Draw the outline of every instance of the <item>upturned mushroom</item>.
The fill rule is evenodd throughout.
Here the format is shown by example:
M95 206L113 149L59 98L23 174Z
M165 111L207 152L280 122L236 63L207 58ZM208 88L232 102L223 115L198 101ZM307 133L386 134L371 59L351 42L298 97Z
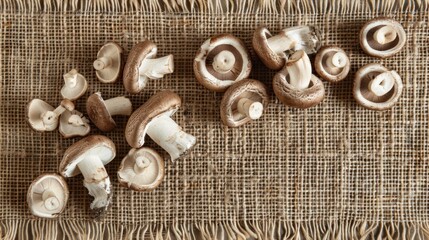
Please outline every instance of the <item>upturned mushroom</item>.
M402 49L406 42L406 34L404 29L400 23L390 18L381 17L372 20L366 23L361 29L359 38L361 47L365 53L371 56L382 58L386 58L392 56L397 53Z
M307 55L304 51L300 50L292 55L287 62L284 69L276 74L273 79L273 89L275 94L280 101L286 105L298 108L308 108L317 105L324 99L325 91L322 81L312 74L310 61Z
M55 218L64 211L68 201L69 196L69 192L67 184L63 178L59 175L55 174L42 174L35 179L31 184L28 190L27 195L27 203L30 210L33 215L38 217L47 218Z
M135 94L140 92L146 85L149 79L161 79L165 74L169 74L173 72L174 68L173 55L170 55L159 58L155 58L157 53L157 48L155 44L148 40L146 40L135 45L131 50L124 68L123 77L123 81L125 89L130 93Z
M207 89L218 92L223 92L231 85L248 77L250 73L252 65L248 52L243 42L239 39L230 34L221 34L207 39L202 45L198 51L194 60L194 73L197 80L201 84Z
M347 55L344 50L338 47L332 46L323 46L317 53L315 58L314 63L315 70L319 76L323 79L332 83L336 83L344 80L347 76L350 70L350 61Z
M121 59L123 50L119 45L113 42L109 42L101 47L97 55L97 59L93 62L93 66L96 71L96 75L99 80L103 83L111 83L116 82L120 74L121 67L122 63Z
M66 111L70 111L74 110L74 103L67 99L62 100L60 106L54 109L52 106L40 99L33 99L27 106L27 119L30 125L34 130L42 132L47 131L52 131L56 129L59 121L59 117L62 113Z
M320 35L319 31L315 27L309 26L299 26L288 28L281 30L279 34L273 36L264 25L258 28L257 28L253 36L252 42L253 48L263 63L269 68L275 70L279 70L284 67L289 55L299 50L302 50L308 54L312 54L317 52L321 46Z
M126 126L125 133L126 140L131 147L136 148L142 147L145 142L146 133L155 142L171 155L171 160L174 161L184 155L195 145L196 141L195 137L183 131L182 128L170 117L181 107L181 99L177 94L169 90L165 90L156 94L136 110L133 113L130 117Z
M61 135L65 138L70 138L78 136L85 136L90 133L90 129L89 120L84 117L83 114L76 110L72 110L74 111L66 111L62 114L61 114L59 122L59 131Z
M76 100L84 94L85 94L86 90L87 90L88 86L87 82L84 76L78 73L76 69L72 69L71 71L63 75L64 80L65 84L61 90L60 92L63 98L68 99L72 101Z
M160 155L154 150L150 148L145 147L138 149L131 149L128 154L122 161L118 171L118 180L121 185L136 191L150 191L154 189L160 185L164 178L165 172L164 165L164 161Z
M70 146L65 152L59 168L61 175L66 178L73 177L82 173L84 179L83 184L88 190L90 195L94 197L94 201L91 203L90 208L93 212L96 218L100 217L108 208L111 202L112 190L110 179L104 166L114 159L116 154L115 144L107 137L99 135L93 135L84 138Z
M266 86L262 83L256 80L250 79L245 79L231 86L225 93L222 99L220 107L220 113L222 121L226 126L233 127L238 127L253 120L259 119L262 115L264 108L268 105L269 99Z
M361 68L356 72L353 89L353 95L356 101L365 108L372 110L383 111L392 108L398 101L402 93L403 85L401 78L396 71L390 70L378 63L371 63Z
M92 122L101 130L107 132L112 130L116 127L116 123L112 117L118 115L127 116L131 115L132 111L132 104L128 98L122 96L113 98L106 100L103 99L100 92L98 92L91 95L87 100L86 109L87 107L87 113Z

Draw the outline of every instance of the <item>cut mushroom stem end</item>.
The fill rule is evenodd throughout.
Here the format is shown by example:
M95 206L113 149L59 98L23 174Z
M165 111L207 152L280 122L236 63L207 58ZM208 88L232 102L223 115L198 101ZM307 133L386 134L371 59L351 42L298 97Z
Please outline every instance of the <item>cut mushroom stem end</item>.
M109 177L104 167L104 165L98 156L94 155L90 155L83 160L78 163L78 166L84 177L84 185L88 190L90 195L94 197L94 199L90 206L93 211L97 213L99 212L103 212L109 205L111 197L111 186Z
M111 59L106 57L101 57L97 59L96 59L93 64L93 67L97 70L99 71L104 69L110 66L112 63Z
M397 35L397 33L394 27L389 25L385 25L387 26L384 26L375 31L373 36L377 43L378 42L380 44L387 44L394 41L396 39Z
M188 150L194 145L196 141L195 137L183 131L181 127L167 114L164 114L152 120L151 126L148 128L147 133L152 139L166 151L168 152L171 157L171 160L174 161L179 158Z
M42 194L42 198L44 207L48 210L51 211L57 210L60 206L61 205L59 200L54 191L50 190L45 190Z
M142 75L146 76L151 79L158 79L162 78L165 74L169 74L173 72L174 70L174 66L173 55L171 54L160 58L153 59L149 58L144 59L141 64L139 70L140 75Z
M292 55L291 56L286 64L286 68L288 73L290 77L290 84L296 88L296 89L300 90L308 88L312 75L311 67L311 63L307 54L302 50L296 52Z
M141 156L140 156L136 158L135 163L133 170L138 174L142 173L151 163L151 160L145 157Z
M337 52L331 56L328 57L326 64L328 68L335 69L342 68L346 66L348 61L348 59L347 55L343 52Z
M77 84L77 75L78 73L76 69L72 69L71 71L63 75L64 81L66 86L70 88L74 88Z
M237 104L237 109L240 113L245 115L253 120L259 119L262 116L264 108L263 109L263 105L261 102L250 100L252 99L245 98L243 98L239 100Z
M394 86L396 79L400 78L400 77L396 71L387 71L378 75L372 80L370 82L368 86L369 89L374 95L378 96L382 96L388 93Z
M214 57L213 62L213 68L216 72L223 73L229 72L229 71L233 69L234 65L236 60L234 55L232 52L225 50L223 50Z

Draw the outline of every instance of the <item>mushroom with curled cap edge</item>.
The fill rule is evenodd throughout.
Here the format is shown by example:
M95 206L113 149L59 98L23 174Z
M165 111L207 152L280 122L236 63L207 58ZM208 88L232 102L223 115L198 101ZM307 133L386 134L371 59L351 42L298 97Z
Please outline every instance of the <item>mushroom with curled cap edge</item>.
M273 79L273 89L275 94L280 101L286 105L298 108L308 108L316 105L324 99L325 93L325 89L322 81L312 74L310 61L307 55L304 51L300 50L292 55L287 62L284 69L276 74Z
M122 96L113 98L106 100L103 99L100 92L98 92L91 95L87 100L86 109L87 107L87 113L92 122L101 130L107 132L113 130L116 126L116 124L112 117L112 116L119 115L127 116L131 115L132 111L132 104L128 98Z
M357 71L355 76L353 90L353 94L356 101L365 108L373 110L381 111L389 109L395 105L401 96L403 88L403 84L400 76L396 71L390 70L378 63L373 63L364 66Z
M212 37L204 42L198 51L194 60L194 73L197 80L201 84L207 89L218 92L223 92L231 85L248 77L252 68L252 64L246 48L243 42L239 39L230 34L223 34Z
M146 133L155 142L168 152L173 162L177 159L183 156L195 145L196 141L195 137L183 131L182 128L170 117L181 107L181 98L175 93L168 90L164 90L154 95L146 102L136 110L133 113L130 117L126 126L125 133L126 140L131 147L136 148L142 147L145 142Z
M88 190L90 195L94 197L94 199L90 206L95 218L102 216L106 211L111 202L112 194L112 189L110 179L104 166L114 159L116 154L115 144L107 137L100 135L91 135L76 142L67 149L64 153L63 158L60 164L59 171L63 177L67 178L82 174L84 178L83 184Z
M369 55L374 57L385 58L392 56L397 53L402 49L406 42L406 34L404 29L400 23L390 18L381 17L372 20L368 22L361 28L359 37L360 41L360 45L364 52Z
M220 113L222 121L224 124L230 127L237 127L254 120L259 119L262 115L264 109L268 104L269 98L266 86L262 83L256 80L250 79L245 79L231 86L225 93L222 99L220 107Z
M149 79L160 79L166 74L172 73L174 69L173 55L170 55L159 58L155 58L157 53L157 48L155 44L148 40L146 40L135 45L131 50L124 68L123 75L123 80L124 86L127 92L134 94L139 93L146 85Z
M40 99L33 99L27 106L27 119L31 127L36 131L44 132L45 131L51 131L55 130L58 126L59 120L59 116L66 111L70 111L74 110L74 103L67 99L62 100L60 106L54 109L52 106Z
M336 83L344 80L347 76L350 70L350 61L344 50L338 47L332 46L323 46L317 53L314 62L314 66L315 70L319 76L323 79L328 81L332 83Z
M31 184L28 190L27 195L27 203L30 210L33 215L38 217L47 218L54 218L64 211L68 201L69 196L69 192L67 184L61 176L57 174L42 174L35 179Z
M65 111L65 112L61 114L59 122L59 131L61 135L65 138L70 138L78 136L85 136L90 133L90 129L89 120L84 117L83 114L76 110L72 110L74 111Z
M97 59L93 62L93 66L96 71L96 75L99 80L103 83L112 83L116 81L119 77L122 63L121 59L123 50L119 45L113 42L109 42L101 47L97 55Z
M154 189L160 185L164 178L165 172L164 161L160 155L154 150L146 147L143 147L139 149L132 148L122 161L118 171L118 179L120 184L126 187L136 191L150 191Z
M63 75L64 80L65 84L62 88L60 92L63 98L68 99L72 101L76 100L83 95L87 91L88 85L86 80L84 76L78 73L76 69L72 69L71 71Z
M312 54L317 52L321 46L320 35L319 31L314 26L299 26L288 28L281 30L279 34L273 36L264 25L258 28L257 28L253 36L252 42L253 48L263 63L269 68L273 70L279 70L284 67L289 55L296 51L303 50L308 54Z

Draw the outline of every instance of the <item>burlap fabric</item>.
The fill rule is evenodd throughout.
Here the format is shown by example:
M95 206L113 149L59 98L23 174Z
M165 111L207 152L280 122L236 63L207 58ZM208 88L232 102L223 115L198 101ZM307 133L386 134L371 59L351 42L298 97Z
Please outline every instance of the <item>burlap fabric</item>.
M5 238L113 238L171 238L184 239L197 238L214 239L223 236L234 238L258 237L262 239L295 238L309 239L410 238L426 238L429 230L428 123L429 95L428 91L429 53L428 5L426 1L279 1L172 1L79 1L1 1L0 28L0 129L1 133L0 178L0 233ZM70 199L65 213L56 220L33 219L26 206L26 192L31 181L41 173L56 172L65 149L80 138L64 140L58 132L36 133L25 122L25 106L32 98L40 98L55 106L61 101L62 75L75 67L87 78L90 88L87 94L77 101L77 109L85 113L85 102L89 94L100 91L105 98L128 95L136 108L161 89L171 89L182 97L184 105L174 118L184 129L198 138L198 144L190 155L176 162L166 164L166 178L159 188L149 193L138 193L119 186L115 175L122 157L130 150L123 135L127 117L118 117L118 128L106 135L115 142L118 151L117 158L106 167L113 182L115 194L112 209L101 222L91 221L88 207L92 200L83 186L81 176L69 179ZM269 85L271 101L262 118L256 122L234 129L221 126L219 109L222 94L205 90L194 78L192 64L195 53L204 40L215 34L231 33L242 39L250 50L253 30L264 23L274 33L285 27L301 24L316 25L323 34L324 44L333 44L344 48L351 58L351 72L345 81L336 85L325 83L326 99L319 105L305 111L283 106L273 94L270 83L275 72L266 69L252 52L254 67L250 76ZM159 55L174 54L175 71L161 80L150 81L142 93L130 96L125 91L121 81L114 84L101 84L96 78L92 63L100 46L111 39L124 47L126 57L132 45L148 37L158 45ZM354 74L360 66L373 62L379 62L399 73L404 83L404 92L398 104L391 111L377 112L366 110L356 104L351 93ZM403 50L392 58L381 60L365 55L358 45L358 30L368 20L381 15L393 17L404 25L408 40ZM148 139L147 145L166 155L164 151ZM104 134L92 125L91 134Z

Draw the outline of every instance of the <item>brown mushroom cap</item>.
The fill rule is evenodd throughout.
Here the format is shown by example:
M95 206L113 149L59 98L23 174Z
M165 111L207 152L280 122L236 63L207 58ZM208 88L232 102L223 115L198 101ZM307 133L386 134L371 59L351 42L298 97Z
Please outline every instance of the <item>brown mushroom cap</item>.
M118 180L121 185L136 191L150 191L154 189L160 185L164 178L165 172L164 161L160 155L154 150L150 148L145 147L138 149L131 149L127 156L124 157L119 168L118 173ZM140 173L136 171L135 167L137 158L142 157L147 164L144 169Z
M374 57L385 58L392 56L397 53L402 49L406 42L406 34L404 29L400 23L390 18L380 17L381 18L376 18L368 22L361 28L359 38L361 47L365 53L369 55ZM380 44L375 40L373 36L376 31L385 26L390 26L394 28L397 35L395 40L391 42L384 44Z
M114 42L109 42L107 43L101 47L97 55L97 58L106 58L110 60L110 65L100 70L96 70L96 75L99 80L104 83L111 83L115 82L118 78L119 77L122 63L122 58L121 60L123 50L122 49L119 45ZM97 62L93 63L97 65Z
M268 45L267 39L273 36L265 26L261 26L255 30L252 41L252 45L254 50L264 64L269 68L274 70L278 70L282 68L285 64L287 57L285 53L279 54L275 53ZM283 30L279 34L285 35Z
M27 203L31 213L35 216L47 218L54 218L64 211L68 201L69 196L69 192L68 187L66 182L60 175L56 174L47 174L47 173L39 176L32 182L28 190L27 195ZM60 201L58 201L59 207L54 210L47 209L42 202L43 192L46 190L54 191Z
M222 34L212 37L204 42L198 51L194 60L194 70L195 76L199 83L203 85L207 89L218 92L223 92L231 85L248 77L250 73L252 65L248 52L243 42L238 38L230 34ZM225 50L230 52L235 56L235 62L231 71L220 73L214 70L212 63L215 56Z
M318 52L315 56L314 65L315 70L319 76L323 79L328 81L332 83L336 83L341 81L345 79L349 73L351 64L349 58L347 57L346 62L344 67L340 68L331 68L326 64L327 60L335 54L340 52L347 56L344 50L338 47L332 46L323 46Z
M76 142L67 149L64 153L63 158L60 164L59 171L62 176L67 177L72 177L80 174L81 173L77 165L81 161L88 155L93 154L98 156L104 165L108 164L108 163L114 159L116 155L116 151L115 144L107 137L100 135L91 135L80 140Z
M242 98L247 98L251 100L261 102L264 108L268 105L269 99L266 86L262 83L256 80L250 79L245 79L231 86L225 93L222 99L220 107L220 112L221 118L224 124L230 127L237 127L253 120L245 115L238 112L237 107L238 100Z
M125 136L128 143L131 147L136 148L140 148L144 143L144 138L146 134L148 124L157 116L168 111L170 116L174 114L181 106L181 98L177 94L173 92L168 90L164 90L152 96L152 97L136 110L133 113L130 117L127 123L125 131Z
M370 82L378 75L390 70L380 64L376 63L372 63L366 65L362 67L356 72L354 81L353 90L353 95L355 99L359 104L368 109L372 110L381 111L389 109L393 107L398 101L402 93L403 87L402 81L399 75L395 71L395 82L393 88L389 92L382 96L377 96L372 93L368 88Z
M86 104L87 113L92 122L101 130L106 132L109 131L113 130L116 126L116 124L109 112L106 105L105 106L104 100L101 96L101 93L98 92L93 94L87 99L87 106Z
M289 83L288 79L288 75L287 71L280 71L274 76L273 81L273 89L275 94L280 101L286 105L293 107L300 108L308 108L316 105L323 101L325 94L325 89L322 81L312 74L309 87L305 89L299 90L295 88Z
M123 75L123 80L124 86L127 92L134 94L139 93L141 89L139 78L140 78L139 68L143 60L148 57L155 57L157 50L157 48L155 44L149 40L144 41L139 43L135 45L131 49L124 68Z

